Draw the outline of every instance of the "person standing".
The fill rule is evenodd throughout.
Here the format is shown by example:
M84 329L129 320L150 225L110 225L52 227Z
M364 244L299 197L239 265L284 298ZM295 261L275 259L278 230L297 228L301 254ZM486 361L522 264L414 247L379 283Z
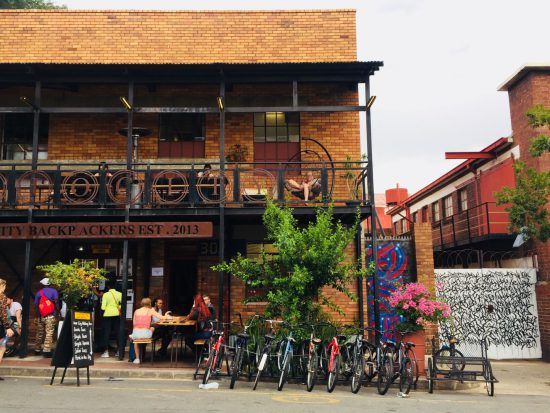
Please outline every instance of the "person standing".
M35 296L34 302L37 308L38 316L36 320L36 325L35 354L42 354L46 357L52 357L52 346L57 323L56 312L58 307L59 295L56 289L50 286L49 278L43 278L39 283L44 287L39 290Z
M12 323L8 315L8 308L7 299L4 293L6 286L6 282L4 279L0 279L0 363L2 361L6 347L8 339L14 335L14 331L12 328ZM4 379L0 377L0 380L4 380Z
M102 329L102 341L101 346L103 353L101 357L104 358L109 358L109 339L112 331L115 331L115 334L118 338L118 333L121 315L121 311L122 293L115 289L115 282L112 280L108 280L107 287L108 291L103 294L101 308L103 312Z
M20 303L15 301L12 297L7 297L8 311L8 315L13 323L12 328L15 334L12 338L13 340L13 345L9 348L6 349L5 357L10 357L16 353L19 342L19 338L21 334L22 320L22 307Z

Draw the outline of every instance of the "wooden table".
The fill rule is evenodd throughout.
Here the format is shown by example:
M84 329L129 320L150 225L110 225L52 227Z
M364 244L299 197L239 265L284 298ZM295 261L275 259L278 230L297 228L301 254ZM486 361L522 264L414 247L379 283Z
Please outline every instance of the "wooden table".
M171 333L172 335L177 327L192 327L196 326L197 322L196 320L183 320L184 317L180 317L174 316L174 319L170 321L162 321L152 324L152 326L157 327L161 327L170 328L173 330ZM170 356L170 367L174 366L177 367L178 352L182 350L181 346L178 345L177 336L175 346L176 347L172 346L172 350ZM173 355L175 349L175 358ZM175 362L173 365L173 360Z
M158 326L175 326L173 327L182 326L194 326L198 323L194 320L185 320L187 321L179 320L176 320L172 321L163 321L151 324L155 327Z

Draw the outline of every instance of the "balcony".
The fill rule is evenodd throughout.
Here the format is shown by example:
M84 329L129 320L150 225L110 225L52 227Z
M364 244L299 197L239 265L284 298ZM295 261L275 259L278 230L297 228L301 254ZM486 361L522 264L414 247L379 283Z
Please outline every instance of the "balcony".
M509 221L508 213L504 210L504 206L500 206L492 202L487 202L453 215L433 224L432 227L432 236L434 249L441 250L465 246L493 239L513 237L508 231Z
M349 161L341 162L226 163L222 170L219 163L211 162L212 170L204 171L204 163L158 161L133 163L131 169L126 169L126 163L118 162L107 163L107 167L98 167L99 161L91 163L73 162L39 162L37 170L33 171L28 163L0 163L0 216L23 216L31 205L37 215L121 215L128 208L133 215L200 214L218 214L220 206L239 214L262 213L267 199L299 209L303 209L332 204L336 207L346 208L353 213L359 205L364 213L368 207L366 186L367 166L365 161ZM308 173L312 174L314 180L308 201L304 201L304 191L296 187L305 180Z

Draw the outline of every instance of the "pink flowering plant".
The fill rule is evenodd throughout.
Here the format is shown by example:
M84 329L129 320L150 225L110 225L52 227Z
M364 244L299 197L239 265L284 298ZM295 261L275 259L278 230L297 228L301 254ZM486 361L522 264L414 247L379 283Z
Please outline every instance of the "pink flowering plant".
M394 308L396 312L402 319L397 327L398 331L408 332L421 330L426 323L438 323L449 319L451 315L451 311L449 305L443 302L431 299L431 295L426 286L418 283L409 283L401 286L390 295L389 304Z

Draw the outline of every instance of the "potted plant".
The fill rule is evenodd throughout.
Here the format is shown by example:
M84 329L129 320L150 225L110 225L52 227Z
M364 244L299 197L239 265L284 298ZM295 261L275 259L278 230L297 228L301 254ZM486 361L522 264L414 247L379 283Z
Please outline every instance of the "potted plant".
M248 155L248 148L245 146L240 145L242 144L233 144L228 150L226 157L226 161L229 162L239 163L240 162L245 162Z
M38 269L44 272L49 279L51 285L57 289L66 305L68 310L77 309L82 302L90 297L94 289L98 287L100 282L106 279L104 275L106 274L106 270L96 268L94 263L87 261L81 261L77 259L68 264L63 263L58 261L54 264L39 266Z
M360 205L360 183L358 178L361 166L361 162L354 162L350 155L346 155L346 160L344 164L344 173L342 177L345 179L349 194L349 200L345 201L347 205ZM364 159L365 155L361 158Z
M424 327L431 323L436 324L450 318L451 312L449 305L441 301L434 300L426 286L420 283L410 283L402 285L398 288L390 295L389 302L390 305L400 317L400 321L396 328L399 332L406 333L406 340L414 343L418 364L420 367L420 373L424 375L425 365L425 336Z

